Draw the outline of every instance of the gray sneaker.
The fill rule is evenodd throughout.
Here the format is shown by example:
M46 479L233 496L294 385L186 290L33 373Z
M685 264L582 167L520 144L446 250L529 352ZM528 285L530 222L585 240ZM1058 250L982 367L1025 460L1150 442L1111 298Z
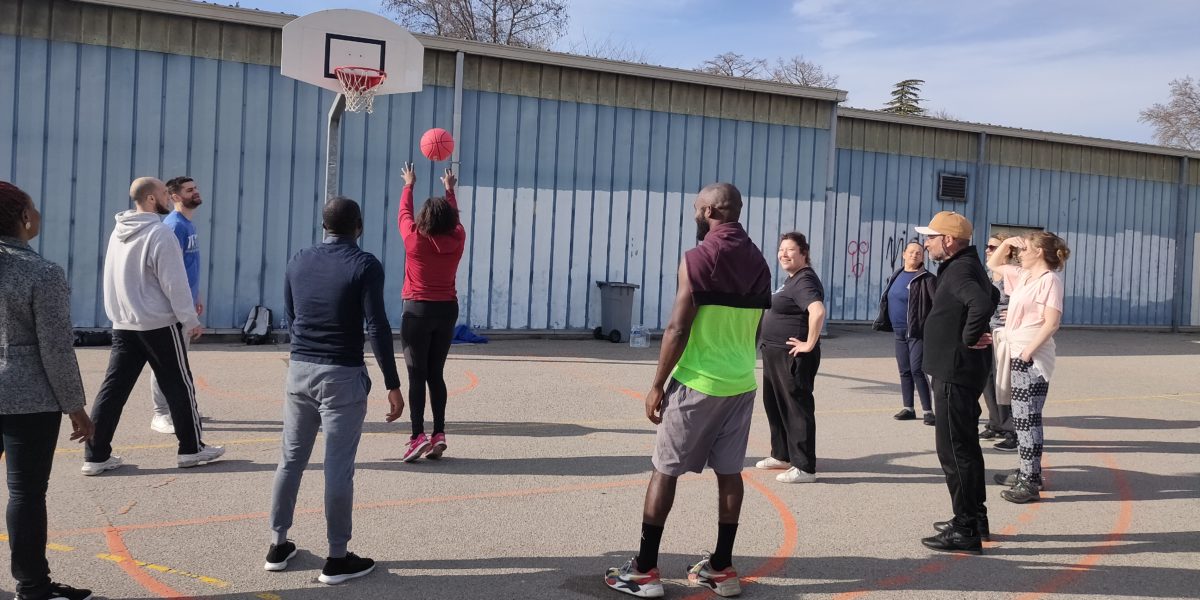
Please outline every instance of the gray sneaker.
M179 468L187 468L196 466L218 460L225 452L224 448L220 446L204 446L198 453L190 454L179 454L177 457L177 463Z
M106 461L100 462L84 462L81 471L84 476L93 476L98 475L106 471L115 469L123 465L123 459L119 456L115 455L111 455Z

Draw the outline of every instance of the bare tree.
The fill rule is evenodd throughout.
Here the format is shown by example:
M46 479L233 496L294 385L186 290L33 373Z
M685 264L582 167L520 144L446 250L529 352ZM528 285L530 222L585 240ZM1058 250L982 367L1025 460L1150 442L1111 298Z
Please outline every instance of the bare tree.
M725 52L705 61L694 70L710 74L757 79L763 79L769 72L767 60L756 58L749 58L733 52Z
M786 59L781 58L777 60L775 67L770 71L770 79L777 82L803 86L831 88L837 85L839 77L834 74L827 73L822 67L810 61L805 60L803 56L794 56Z
M944 108L939 108L925 115L933 118L945 120L961 121L961 119Z
M1166 104L1157 103L1141 112L1139 121L1151 124L1155 131L1154 140L1161 145L1186 149L1194 151L1200 150L1200 83L1189 77L1173 80L1170 84L1171 100Z
M597 40L589 38L584 33L580 40L571 43L567 51L572 54L617 61L646 64L650 61L645 49L636 46L626 41L616 41L610 36Z
M546 49L563 36L569 19L565 0L382 0L384 8L396 13L399 22L411 31L446 37L531 48Z

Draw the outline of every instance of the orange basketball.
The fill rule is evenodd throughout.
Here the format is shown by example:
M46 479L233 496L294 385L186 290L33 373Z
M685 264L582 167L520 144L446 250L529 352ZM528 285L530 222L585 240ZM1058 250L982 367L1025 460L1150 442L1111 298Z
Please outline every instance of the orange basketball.
M425 132L421 138L420 147L422 153L428 158L433 161L441 161L450 157L454 147L454 141L450 133L443 129L439 128L434 128Z

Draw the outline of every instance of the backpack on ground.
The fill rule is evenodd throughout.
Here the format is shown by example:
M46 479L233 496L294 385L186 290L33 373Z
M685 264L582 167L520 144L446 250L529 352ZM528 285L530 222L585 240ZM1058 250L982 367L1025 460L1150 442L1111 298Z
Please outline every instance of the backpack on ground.
M270 309L260 305L251 308L242 331L242 338L244 342L249 345L256 345L263 344L269 341L270 337L271 313Z

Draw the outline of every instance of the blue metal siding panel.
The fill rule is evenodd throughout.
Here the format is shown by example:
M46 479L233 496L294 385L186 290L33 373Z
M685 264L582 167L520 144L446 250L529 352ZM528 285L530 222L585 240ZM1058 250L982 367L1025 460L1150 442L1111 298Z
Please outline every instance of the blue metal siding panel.
M1200 186L1188 186L1186 192L1186 240L1184 246L1184 258L1182 262L1184 269L1184 307L1182 323L1193 327L1200 326ZM1189 161L1189 170L1200 168L1199 161Z
M77 101L76 84L78 73L78 49L77 45L52 42L50 48L49 74L46 83L47 99L45 128L47 133L43 149L42 178L45 182L44 195L46 199L72 198L74 194L75 148ZM71 236L74 217L72 204L51 200L40 200L42 209L42 234L36 239L42 256L59 264L69 273L71 269Z
M12 36L0 36L0 180L13 181L13 162L17 146L16 141L17 98L20 72L17 63L20 40Z

